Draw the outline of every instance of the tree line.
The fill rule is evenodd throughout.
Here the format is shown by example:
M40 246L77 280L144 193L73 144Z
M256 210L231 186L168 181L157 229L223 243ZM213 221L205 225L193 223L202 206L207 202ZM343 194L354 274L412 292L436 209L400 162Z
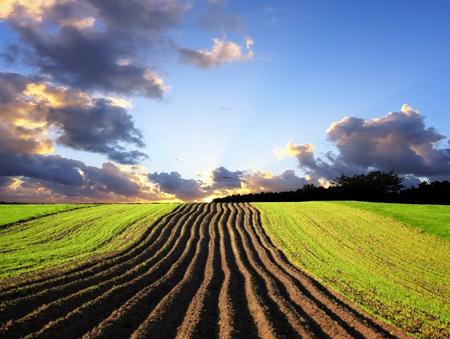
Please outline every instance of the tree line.
M277 202L300 201L348 200L379 202L413 203L424 204L450 204L450 181L434 181L430 182L424 181L415 186L405 188L402 184L402 178L393 171L389 172L373 171L369 173L350 176L342 175L331 181L329 187L316 186L312 184L308 184L294 191L280 192L266 192L246 194L243 195L239 194L214 199L213 202Z

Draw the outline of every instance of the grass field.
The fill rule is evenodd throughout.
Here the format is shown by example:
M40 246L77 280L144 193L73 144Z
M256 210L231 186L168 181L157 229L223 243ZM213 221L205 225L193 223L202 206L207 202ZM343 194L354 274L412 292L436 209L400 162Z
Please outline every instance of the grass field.
M412 334L423 336L446 337L450 335L450 243L442 238L447 238L450 221L450 207L438 206L414 206L359 203L315 202L303 203L260 203L254 204L262 213L262 221L268 233L274 241L292 261L315 277L325 285L333 288L372 314L402 328ZM437 234L441 237L428 234Z
M13 204L9 205L5 204L0 206L0 227L9 224L23 221L42 216L59 212L64 211L75 209L88 206L87 205L65 204Z
M146 228L158 218L174 209L176 204L159 204L131 205L120 204L116 205L99 205L46 216L0 229L0 278L15 276L25 272L34 271L57 266L72 260L110 251L119 250L132 243L143 233ZM3 220L12 220L12 216L8 219L9 208L3 205ZM17 217L17 206L11 205L11 215ZM36 206L34 210L46 211L46 207ZM71 205L65 205L67 210Z
M357 202L340 202L338 203L372 212L400 221L405 224L416 228L424 232L438 236L449 241L450 241L450 207L443 205L432 205L385 203Z

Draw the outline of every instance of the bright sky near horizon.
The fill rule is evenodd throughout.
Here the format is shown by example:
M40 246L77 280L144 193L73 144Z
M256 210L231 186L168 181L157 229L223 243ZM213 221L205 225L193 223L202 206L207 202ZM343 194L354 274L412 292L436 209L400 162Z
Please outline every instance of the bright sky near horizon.
M2 165L0 171L0 201L132 201L170 199L199 200L227 193L295 189L307 183L322 184L340 174L362 173L374 169L396 171L414 184L418 178L450 179L450 120L447 107L450 73L450 2L444 0L346 1L318 0L301 1L163 0L130 1L120 0L1 0L0 5L0 149Z

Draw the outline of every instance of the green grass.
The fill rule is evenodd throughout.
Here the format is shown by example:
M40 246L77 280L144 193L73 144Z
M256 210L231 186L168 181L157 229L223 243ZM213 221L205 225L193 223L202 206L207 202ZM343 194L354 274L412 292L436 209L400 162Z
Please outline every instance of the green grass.
M433 207L424 211L414 206L409 209L404 206L400 211L372 212L357 203L317 202L306 202L302 203L258 203L254 204L262 213L263 225L276 244L282 249L291 260L324 284L339 292L373 315L399 327L411 334L423 337L450 337L450 242L404 224L405 220L420 220L428 212L428 218L434 218ZM449 222L448 213L437 207L439 218L448 228ZM399 220L388 217L383 213L392 213L400 216ZM390 210L381 204L379 211Z
M134 205L119 204L115 205L99 205L51 215L25 222L16 224L0 230L0 278L13 277L22 273L57 267L75 259L77 263L84 258L91 256L122 249L134 242L156 219L174 209L178 205L172 204L156 204Z
M366 210L388 217L393 218L405 224L421 230L427 233L435 235L447 240L450 241L450 206L440 205L399 204L389 203L352 202L338 202L342 204Z
M0 227L9 224L27 220L45 215L51 214L59 212L64 211L85 207L87 205L65 204L2 204L0 207Z

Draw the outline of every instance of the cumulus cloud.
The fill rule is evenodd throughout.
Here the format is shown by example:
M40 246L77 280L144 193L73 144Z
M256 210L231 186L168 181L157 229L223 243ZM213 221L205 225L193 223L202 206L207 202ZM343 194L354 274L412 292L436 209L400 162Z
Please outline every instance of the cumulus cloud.
M244 186L249 192L277 192L297 190L307 184L308 182L305 178L297 176L294 170L285 170L282 174L278 175L274 175L269 172L258 170L260 171L249 171L243 176Z
M87 93L62 87L53 87L45 83L13 73L0 73L0 132L0 149L11 152L46 154L53 152L53 141L49 135L50 130L55 131L58 136L56 142L75 149L95 152L107 155L110 159L121 163L130 164L137 163L146 158L145 154L136 150L129 151L124 148L123 144L130 144L139 147L143 147L142 136L140 132L134 125L132 117L126 110L111 99L90 97Z
M181 15L187 7L174 0L123 1L119 0L45 1L41 0L32 5L33 1L10 1L0 14L0 19L7 19L17 31L22 41L28 49L26 60L33 66L37 67L41 73L62 84L76 87L82 90L98 90L129 95L140 95L160 99L167 87L155 69L146 64L149 57L148 51L161 44L162 36L179 21ZM130 61L126 63L119 62L126 59Z
M74 197L80 201L128 201L167 198L169 193L184 200L203 199L214 192L238 189L242 186L242 172L218 168L212 174L211 186L193 179L183 179L177 172L148 174L146 170L124 167L118 164L136 165L147 157L138 149L144 146L141 135L128 111L131 105L124 97L137 95L157 99L162 97L167 88L155 64L155 52L172 51L167 33L180 22L182 16L190 6L190 2L182 0L35 0L4 0L0 8L0 21L7 21L16 32L18 41L7 47L2 55L9 62L26 62L25 67L35 73L26 76L13 73L0 73L0 155L2 162L0 173L0 196L10 201L69 201ZM211 67L229 62L244 61L253 58L253 40L246 38L244 47L230 41L215 39L211 50L179 50L184 59L201 67ZM79 150L103 154L116 163L107 163L100 167L87 166L84 162L54 155L56 144ZM238 20L219 12L214 20L222 20L224 27L238 26Z
M213 39L213 45L211 50L202 49L198 50L194 50L189 48L180 48L179 51L181 60L186 63L192 64L201 68L210 68L224 64L236 62L241 62L250 60L254 58L253 46L254 42L249 36L245 41L245 47L246 51L245 53L244 48L235 42L218 39Z
M193 179L185 179L177 172L165 173L165 172L149 174L149 179L158 184L161 191L167 193L173 194L177 199L188 201L209 199L213 197L235 194L246 193L269 191L284 191L295 190L305 185L308 181L304 178L298 177L293 170L288 170L279 175L274 175L270 172L258 170L236 171L229 170L224 167L218 167L210 172L207 182Z
M154 182L158 184L161 191L171 194L175 195L177 199L189 201L194 200L200 200L208 196L210 194L201 188L201 182L193 179L186 179L182 178L178 172L173 172L167 173L163 172L159 173L155 172L148 175L149 179Z
M115 106L109 101L105 99L93 99L91 105L85 106L72 106L56 109L51 109L48 114L48 121L61 129L57 141L61 144L77 149L100 153L107 154L110 159L120 163L129 164L138 163L147 157L145 154L139 151L126 151L118 142L122 142L135 145L139 147L143 147L142 137L141 133L134 125L131 115L127 113L125 109L121 107ZM92 125L93 120L96 124Z
M332 124L327 131L328 139L336 145L338 153L328 152L324 158L315 158L314 153L314 147L310 144L302 145L288 144L286 148L277 150L275 154L295 156L298 160L299 166L314 178L332 179L342 174L349 174L363 173L374 169L384 171L393 170L401 175L409 176L409 183L412 177L448 178L450 171L450 148L441 148L437 145L447 138L431 127L426 127L422 115L407 105L403 105L399 112L392 112L379 118L367 119L348 117Z
M34 1L26 0L3 0L1 4L0 11L0 20L6 19L12 17L25 17L31 20L36 21L41 21L43 17L45 9L50 7L55 4L56 0L32 0Z
M223 167L218 167L211 172L211 177L212 185L208 186L208 190L236 189L241 188L242 179L243 171L231 171Z
M11 201L31 201L35 199L43 201L62 201L73 198L78 201L137 201L161 199L165 196L151 183L147 179L145 175L137 171L123 169L112 163L106 163L100 168L87 165L80 161L69 159L55 155L48 155L0 152L3 164L0 169L0 177L10 178L10 180L3 183L0 196Z

